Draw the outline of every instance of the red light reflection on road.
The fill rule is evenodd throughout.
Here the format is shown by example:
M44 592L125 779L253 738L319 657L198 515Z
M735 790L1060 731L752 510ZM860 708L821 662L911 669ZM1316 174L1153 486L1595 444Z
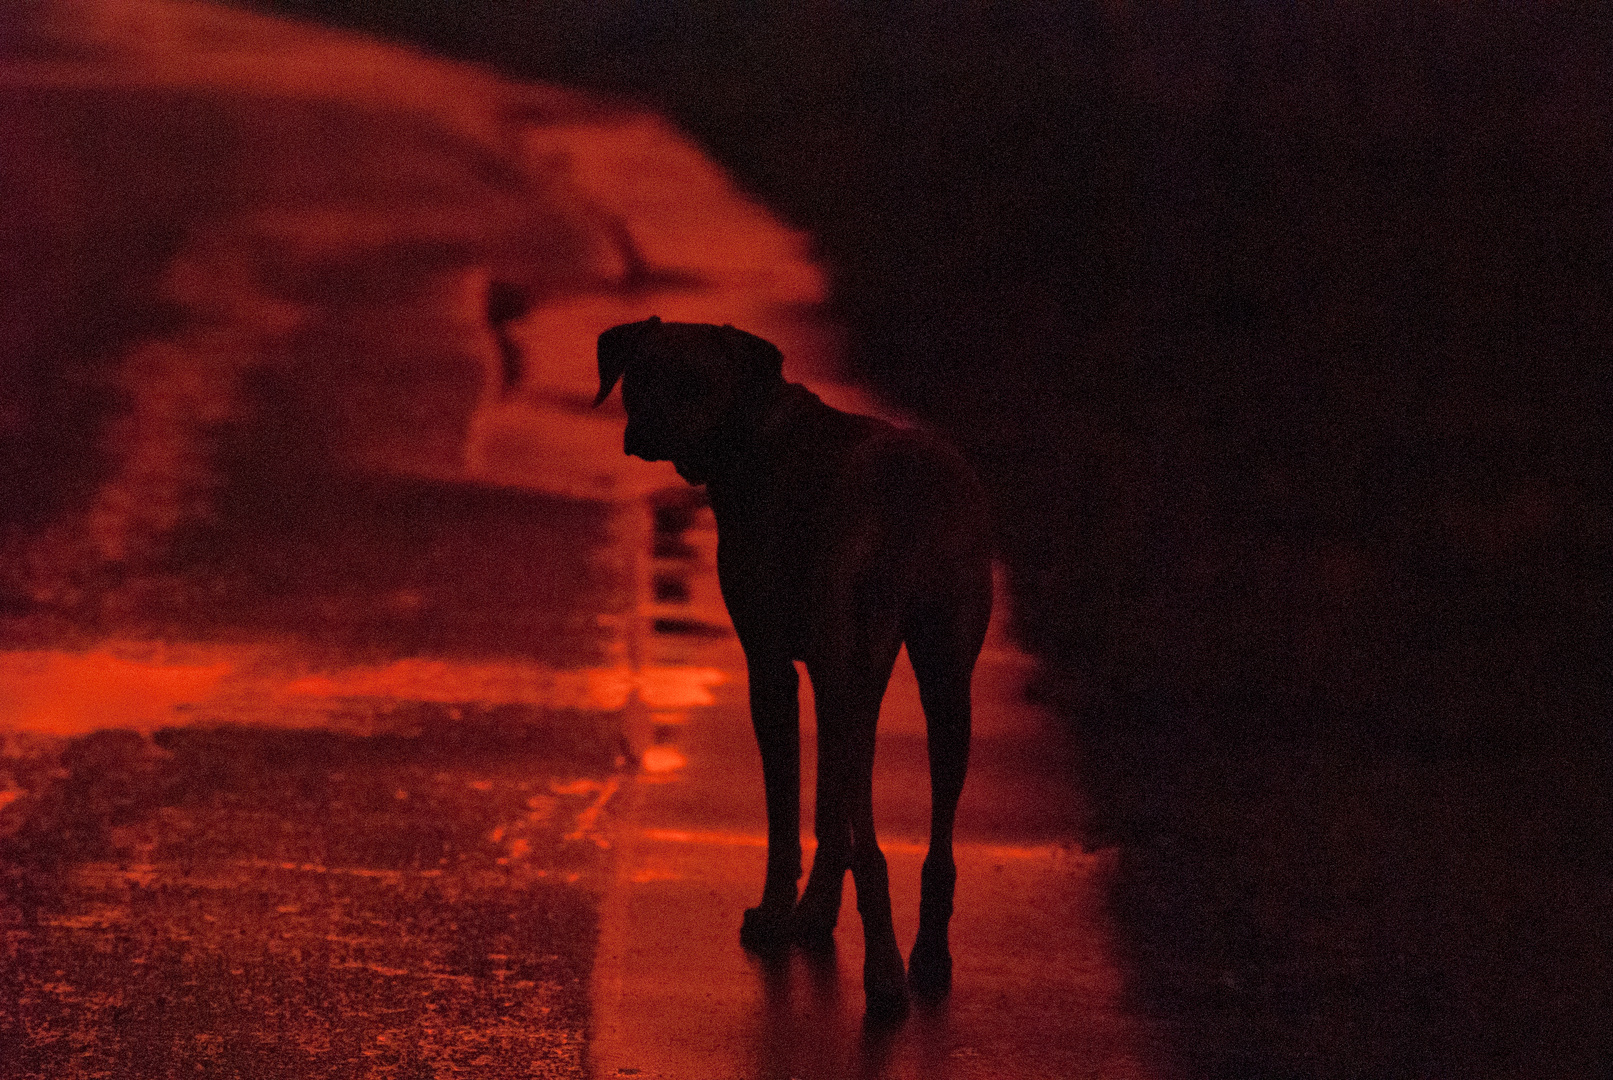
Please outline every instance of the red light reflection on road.
M186 706L212 698L236 667L227 660L169 662L159 652L142 658L100 650L84 653L53 651L0 653L0 728L56 735L72 735L103 728L129 728L149 730L172 722Z
M351 715L352 702L371 702L378 711L395 702L463 703L484 706L520 704L551 710L618 711L635 696L652 708L713 704L713 688L730 681L727 672L708 666L654 665L636 673L627 666L558 670L519 660L477 663L412 658L378 666L353 666L310 672L292 649L261 647L186 645L171 648L139 642L114 642L89 651L47 650L0 652L0 730L70 736L110 727L142 731L203 722L264 722L277 726L320 726L337 722L338 711Z
M76 524L104 562L139 561L236 480L215 475L209 432L225 423L288 424L252 446L301 446L311 426L331 444L318 465L344 478L425 478L440 485L494 484L614 504L627 525L576 559L600 558L630 580L651 556L641 497L682 481L622 454L620 405L593 411L595 336L608 325L646 317L737 324L780 345L790 375L838 406L880 412L861 392L832 380L835 336L816 312L828 292L807 237L779 223L666 121L354 38L203 4L85 0L60 27L59 57L0 68L0 101L49 99L22 175L70 175L92 207L62 205L63 237L120 207L181 246L118 272L180 313L174 320L131 320L107 361L127 407L100 463L107 478ZM456 889L479 903L504 896L487 881L580 880L554 852L611 850L621 872L598 904L600 945L587 1038L597 1071L686 1054L687 1035L702 1025L727 1057L703 1057L688 1076L795 1049L804 1076L860 1041L832 985L820 1001L795 1002L755 971L736 947L736 914L751 900L764 839L710 813L732 801L734 823L760 822L760 800L737 807L757 771L742 694L716 691L744 680L736 645L721 634L606 650L612 662L565 668L508 656L317 662L295 640L236 645L105 641L89 649L0 652L0 731L70 736L98 730L222 724L376 734L399 703L430 703L432 723L457 723L460 705L616 714L655 731L636 741L638 771L557 779L442 773L439 761L388 778L365 812L409 823L398 839L432 840L400 854L324 802L304 831L206 834L255 843L222 869L245 877L184 909L198 935L214 934L219 897L257 897L276 873L287 901L239 940L204 938L217 957L244 943L303 941L329 961L285 960L287 1001L327 966L375 975L341 1023L375 1028L368 1054L389 1041L486 1046L492 1031L513 1047L554 1027L530 983L498 1014L434 1028L422 996L378 1019L363 1013L408 978L492 994L514 949L461 957L464 922L432 941L425 921L385 926L386 956L358 934L337 938L328 898L337 879L392 885L432 875L434 914ZM962 844L961 977L949 1031L976 1040L1039 1024L1052 1047L1069 1041L1048 989L1082 1003L1079 1024L1120 1045L1129 1034L1117 1017L1118 974L1102 933L1095 861L1056 845ZM433 619L428 590L393 583L391 606L355 586L352 618ZM1027 723L1016 666L988 660L976 693L1012 689L979 725ZM468 595L504 596L511 588L480 552L432 569ZM534 302L504 326L519 356L501 357L485 304L493 280L517 283ZM913 912L921 843L894 833L886 843L901 912ZM701 555L685 581L696 623L722 624L710 559ZM245 386L252 371L280 379L292 422L252 415ZM922 731L910 679L894 688L886 734ZM641 639L649 595L626 616L603 589L591 614ZM89 243L34 244L64 260L99 257L118 245ZM66 143L54 128L65 116L121 135ZM481 850L498 873L457 877L451 859ZM148 122L168 109L205 119L208 135ZM691 816L636 817L622 804L654 798ZM430 797L476 824L450 836ZM128 828L129 850L150 852L156 823ZM58 277L102 281L99 266L62 263ZM582 1028L559 1031L567 1061L581 1061ZM525 892L498 919L499 935L526 916ZM372 761L319 783L358 788ZM101 909L62 915L92 928L114 920ZM254 1035L265 1011L254 1001L239 1023ZM312 1009L302 1038L330 1041ZM922 1054L940 1046L914 1022ZM327 851L356 838L344 864ZM216 143L218 160L186 151ZM530 940L532 957L561 949ZM982 1074L965 1060L952 1075Z

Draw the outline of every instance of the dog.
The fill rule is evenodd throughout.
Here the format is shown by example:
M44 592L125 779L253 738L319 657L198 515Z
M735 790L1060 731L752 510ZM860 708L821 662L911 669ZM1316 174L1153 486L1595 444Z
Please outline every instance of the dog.
M949 992L953 972L948 937L956 877L951 841L970 748L972 672L984 640L992 603L990 528L983 488L961 455L933 436L833 408L782 375L782 353L771 342L730 326L663 322L654 318L611 328L598 337L599 406L620 380L626 413L625 453L650 461L669 460L688 483L705 486L717 522L719 585L748 664L750 714L762 757L768 829L767 868L761 903L744 913L740 942L751 951L771 954L793 943L809 949L832 949L845 873L852 872L866 945L864 983L869 1017L898 1019L909 1008L909 993L933 1001ZM922 868L919 928L905 971L893 928L886 863L876 841L871 797L876 721L894 662L904 642L917 678L926 719L932 806L930 843ZM796 660L803 661L815 693L818 739L815 859L800 899L800 734Z

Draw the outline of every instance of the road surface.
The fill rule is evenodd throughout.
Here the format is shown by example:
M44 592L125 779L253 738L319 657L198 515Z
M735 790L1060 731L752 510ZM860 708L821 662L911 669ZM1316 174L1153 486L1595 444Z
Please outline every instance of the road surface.
M978 669L975 763L960 815L956 988L950 1001L883 1037L861 1031L860 936L848 901L833 962L760 963L738 947L738 918L760 886L764 852L760 767L747 719L743 661L716 594L711 517L677 489L611 505L493 489L477 491L387 483L358 529L395 564L392 577L307 573L275 609L247 606L232 626L165 640L104 640L0 652L7 751L4 921L11 1003L0 1007L0 1054L18 1076L567 1076L1149 1076L1146 1028L1127 1014L1102 915L1104 857L1080 851L1065 747L1048 718L1023 703L1020 688L1031 663L996 630ZM904 659L882 715L875 807L892 873L899 933L911 937L928 811L921 718ZM478 598L521 554L526 591L550 607L536 614ZM292 538L309 560L344 547L327 536ZM601 467L635 467L612 446L600 443Z

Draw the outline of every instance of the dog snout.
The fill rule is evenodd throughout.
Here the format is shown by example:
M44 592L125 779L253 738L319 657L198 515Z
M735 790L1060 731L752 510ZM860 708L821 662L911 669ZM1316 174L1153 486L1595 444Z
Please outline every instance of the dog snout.
M624 441L624 449L626 454L648 461L668 460L668 456L664 451L665 438L658 438L656 433L646 430L644 426L630 421L626 429Z

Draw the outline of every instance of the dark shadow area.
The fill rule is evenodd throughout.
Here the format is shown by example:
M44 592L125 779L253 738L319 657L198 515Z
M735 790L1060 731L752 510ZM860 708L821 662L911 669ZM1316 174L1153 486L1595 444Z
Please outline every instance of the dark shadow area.
M314 657L328 653L356 659L411 656L521 656L564 668L599 662L608 634L594 616L623 587L617 570L600 557L609 508L522 491L405 479L303 479L241 506L226 504L212 520L186 528L156 565L105 568L83 588L86 604L20 612L3 630L13 647L113 634L205 641L261 639L264 634L297 637Z
M173 592L141 598L141 617L204 635L268 631L294 633L314 645L340 649L344 655L522 655L566 667L594 662L608 635L594 618L602 603L607 610L627 604L617 569L604 557L610 507L519 490L400 478L318 479L294 481L282 475L256 491L226 492L216 520L178 539L170 564L155 578L156 591L171 583Z
M1439 1076L1593 1077L1604 1075L1611 1050L1602 1017L1609 1009L1609 890L1604 847L1609 789L1578 760L1523 759L1507 764L1409 760L1388 754L1352 754L1313 742L1270 739L1233 752L1175 751L1144 781L1110 786L1105 793L1150 815L1123 842L1112 904L1138 978L1134 992L1148 1011L1178 1025L1181 1073L1208 1077Z
M402 477L343 476L323 436L335 422L273 375L254 371L242 381L240 415L205 432L205 455L213 475L208 512L183 523L161 551L145 559L95 568L96 579L79 582L83 602L20 612L5 634L14 645L105 633L205 641L282 634L298 637L309 649L348 656L475 655L525 656L566 668L597 662L607 636L594 615L630 602L619 571L606 557L609 506L526 491Z

